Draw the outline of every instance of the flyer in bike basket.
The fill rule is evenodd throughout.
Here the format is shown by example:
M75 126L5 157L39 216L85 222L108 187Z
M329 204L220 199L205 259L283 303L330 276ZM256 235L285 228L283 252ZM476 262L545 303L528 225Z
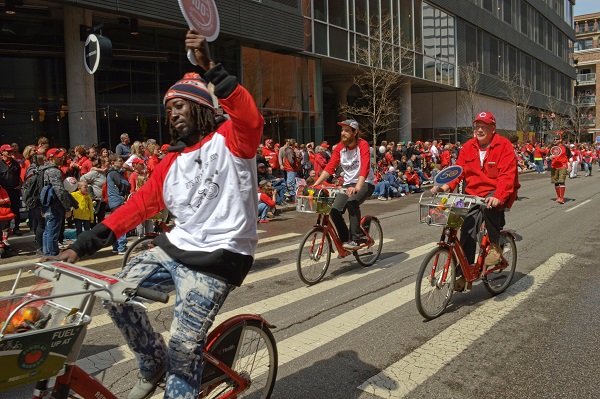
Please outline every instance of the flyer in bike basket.
M429 200L425 199L421 196L419 203L419 222L430 225L457 228L461 227L467 214L472 206L481 203L482 199L478 197L460 194L444 193L438 193Z
M66 295L57 295L52 289L51 283L44 279L38 279L35 284L20 285L20 280L30 276L29 272L33 267L21 268L18 277L8 295L4 292L0 298L0 370L0 392L29 383L55 376L59 373L76 344L80 343L79 337L92 319L86 315L80 309L63 305ZM79 302L85 304L86 300L79 297Z
M307 195L296 195L296 211L306 213L310 213L329 214L336 195L344 190L337 189L320 189L308 188Z

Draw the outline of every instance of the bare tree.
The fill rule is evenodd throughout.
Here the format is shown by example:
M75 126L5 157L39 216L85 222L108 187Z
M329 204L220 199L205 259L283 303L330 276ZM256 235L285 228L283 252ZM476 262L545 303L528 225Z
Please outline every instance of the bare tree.
M343 117L353 117L361 120L361 130L372 134L374 147L376 145L378 136L398 128L398 110L402 104L398 89L405 83L399 67L404 63L403 68L413 62L410 51L398 43L398 35L395 35L390 16L381 16L381 22L372 20L370 24L370 39L361 41L357 37L357 44L354 48L356 56L357 68L353 80L360 91L360 98L354 104L340 104L340 112Z
M569 121L573 129L573 134L575 138L575 141L580 142L582 132L589 121L590 117L589 116L592 110L590 103L586 101L585 96L578 95L573 98L573 103L569 108L567 113Z
M546 106L547 112L542 115L545 122L546 129L543 133L553 138L558 131L567 131L571 126L571 119L569 115L570 109L569 105L566 108L564 103L550 96Z
M458 106L459 114L463 116L465 121L473 121L478 113L478 109L477 108L478 104L479 88L480 74L478 70L478 64L473 62L459 68L459 74L460 86L462 89L459 94L459 101ZM461 127L468 127L469 125L465 126L460 126ZM456 126L457 130L459 126Z
M516 130L518 131L527 132L530 128L529 117L532 116L532 107L530 107L530 99L533 91L532 82L523 78L517 73L511 76L504 74L500 74L499 76L502 83L501 92L509 101L513 103L516 109Z

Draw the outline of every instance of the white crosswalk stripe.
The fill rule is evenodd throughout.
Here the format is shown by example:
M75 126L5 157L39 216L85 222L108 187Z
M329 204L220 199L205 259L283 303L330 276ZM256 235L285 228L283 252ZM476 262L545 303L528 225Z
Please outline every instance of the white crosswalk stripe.
M412 392L465 350L477 339L492 329L492 327L540 288L574 255L561 253L554 256L508 288L507 293L485 302L421 346L366 381L356 388L372 395L385 398L403 398ZM415 283L413 278L409 283L324 321L277 342L280 367L316 351L414 300ZM292 309L304 301L329 292L345 292L359 279L371 277L391 268L415 263L415 258L425 255L436 245L432 242L381 260L370 268L354 267L310 287L302 287L279 293L259 301L243 305L218 315L215 321L215 326L232 316L244 313L264 314L270 312ZM112 367L134 361L134 356L125 344L78 360L77 364L92 375L107 371ZM297 251L300 233L290 233L261 239L258 244L271 244L282 241L285 245L260 251L256 254L256 259L280 258L283 253ZM250 272L243 284L254 284L271 280L296 271L296 262L291 262ZM88 328L88 335L98 328L113 323L105 312L94 316ZM150 312L172 307L172 301L168 304L151 303L147 308ZM89 259L78 264L89 266L97 263L99 259ZM0 276L0 283L9 282L14 275ZM121 256L110 256L100 260L116 260ZM112 274L121 268L103 271ZM384 243L388 244L394 240L384 238ZM161 333L168 340L168 330ZM163 396L161 391L155 398ZM454 342L449 348L447 342ZM1 265L0 271L7 265Z
M365 382L358 388L374 395L384 398L403 398L450 362L504 317L541 287L565 264L575 255L558 253L524 277L509 287L506 292L485 303L400 360Z

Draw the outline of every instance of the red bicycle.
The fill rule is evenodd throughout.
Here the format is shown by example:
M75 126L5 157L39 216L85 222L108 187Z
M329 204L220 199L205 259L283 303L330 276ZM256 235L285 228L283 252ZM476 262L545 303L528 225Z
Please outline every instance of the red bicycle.
M415 290L415 298L418 311L424 317L428 319L434 319L443 313L450 301L454 290L457 264L460 267L467 283L465 288L470 289L473 281L481 278L485 287L493 296L505 291L511 283L515 272L517 259L517 250L514 236L507 230L500 231L500 246L502 250L501 260L497 265L485 267L484 261L490 247L490 242L483 222L479 234L479 246L478 257L474 264L469 264L463 248L458 238L458 232L464 221L465 217L471 208L484 204L484 198L474 196L458 194L438 193L428 201L423 201L423 194L419 203L420 222L430 225L442 226L442 234L437 246L425 257L418 272Z
M369 215L362 217L360 224L363 238L358 241L359 247L354 250L346 250L329 218L329 213L337 193L345 191L340 189L332 189L328 191L331 196L322 196L320 191L316 196L297 196L297 210L301 212L318 213L317 222L313 227L302 239L297 256L297 271L300 278L307 285L314 285L323 278L330 264L332 252L336 252L332 246L332 240L339 258L343 258L351 254L355 257L358 263L365 267L373 265L378 259L381 253L383 244L383 234L381 224L377 218Z
M131 283L92 269L57 261L16 266L10 269L17 272L17 277L11 291L0 299L0 317L6 316L0 331L0 391L36 382L33 399L41 399L50 394L52 398L63 399L75 396L89 399L103 398L112 399L118 398L99 381L75 364L83 344L86 330L92 318L91 312L96 298L119 303L137 303L138 297L167 303L168 298L166 294L137 286ZM200 398L270 398L274 386L277 372L277 350L275 340L270 330L272 326L258 315L245 314L235 316L225 321L211 331L207 338L207 344L203 351L204 361ZM33 290L23 293L17 288L23 274L29 271L42 279ZM35 308L40 321L23 320L26 314L34 313ZM50 386L48 380L56 375L55 385Z

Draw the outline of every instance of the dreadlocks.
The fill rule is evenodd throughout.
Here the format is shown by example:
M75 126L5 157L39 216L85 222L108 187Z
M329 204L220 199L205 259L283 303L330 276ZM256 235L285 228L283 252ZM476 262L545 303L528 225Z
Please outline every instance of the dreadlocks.
M202 136L206 136L215 130L217 125L215 120L215 116L212 110L194 101L184 100L187 101L190 107L190 117L195 120L197 129L201 134ZM169 118L166 117L165 124L169 126L169 131L171 138L171 144L174 145L180 141L179 133L170 123Z

